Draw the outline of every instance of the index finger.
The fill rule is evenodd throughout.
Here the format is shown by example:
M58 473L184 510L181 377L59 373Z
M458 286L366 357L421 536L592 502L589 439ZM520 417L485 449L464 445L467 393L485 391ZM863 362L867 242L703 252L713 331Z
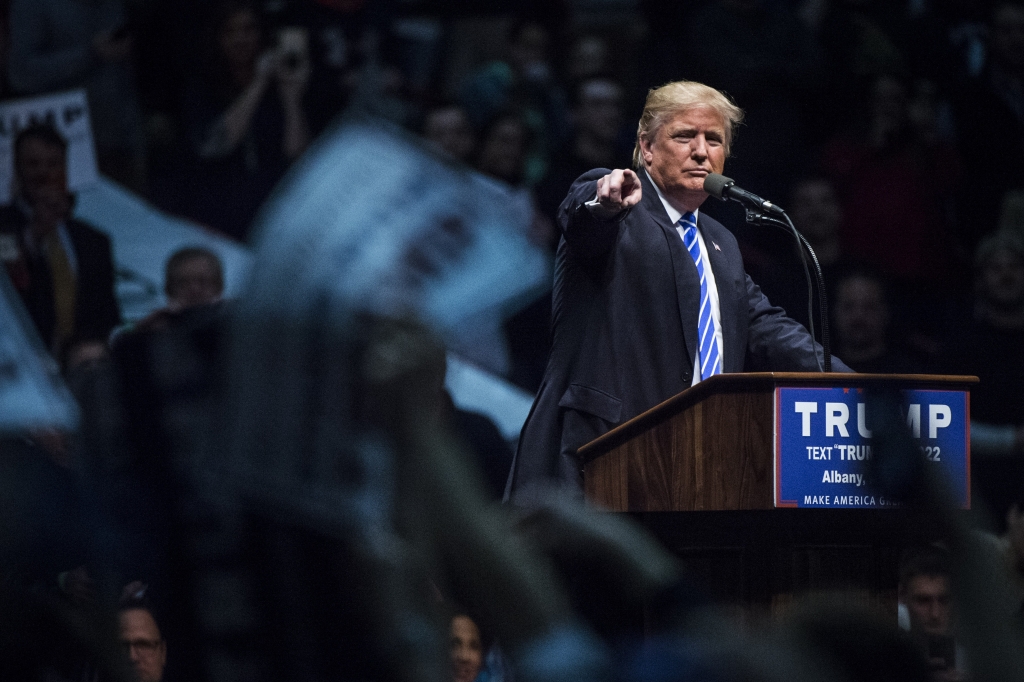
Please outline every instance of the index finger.
M623 173L620 169L614 169L608 176L609 198L616 203L621 202L623 195L623 189L625 185Z

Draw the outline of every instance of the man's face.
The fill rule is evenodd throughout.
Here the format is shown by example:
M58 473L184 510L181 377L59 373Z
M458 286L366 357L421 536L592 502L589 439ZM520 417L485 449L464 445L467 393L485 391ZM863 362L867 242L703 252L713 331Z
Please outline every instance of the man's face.
M619 130L622 118L621 105L621 89L615 84L609 81L601 80L593 80L584 85L576 112L576 123L580 129L603 141L613 141Z
M798 229L812 241L829 239L837 234L842 218L842 210L831 184L824 180L811 180L799 184L793 191L790 212Z
M507 119L493 126L488 136L484 139L480 155L479 169L490 174L513 183L517 182L521 171L527 138L527 134L522 124L513 119Z
M160 682L166 662L166 644L162 638L158 626L149 611L145 609L128 609L120 613L121 642L127 652L139 682Z
M206 257L197 256L183 261L176 266L170 276L167 288L167 292L170 303L182 309L212 303L219 299L222 293L222 283L217 267Z
M911 632L932 636L945 636L950 634L951 616L951 595L949 577L942 575L919 575L911 578L901 593L901 600L907 608L910 618Z
M62 148L39 138L29 137L22 141L17 151L17 174L22 193L31 204L42 189L66 193L67 189L66 166L66 158Z
M424 136L453 157L462 161L466 161L472 153L475 142L473 130L467 117L463 110L458 107L447 107L435 111L428 115L424 128Z
M724 120L714 109L701 105L678 112L669 118L654 133L653 137L641 136L640 143L644 165L653 180L675 206L690 211L696 210L708 196L703 189L704 178L710 173L719 173L723 172L726 155L726 130Z
M454 617L451 624L451 658L455 682L472 682L479 673L483 663L484 654L479 631L473 620L466 616L460 615Z
M549 40L546 30L538 24L532 24L522 28L510 49L510 59L517 69L529 79L544 75L547 68L547 62L546 57Z
M1013 253L1004 248L994 253L988 260L980 274L980 291L983 297L992 305L998 308L1009 311L1017 310L1024 302L1024 262Z
M884 342L889 315L883 290L879 283L872 278L853 276L841 281L837 289L834 310L837 333L844 346L851 349L868 348Z

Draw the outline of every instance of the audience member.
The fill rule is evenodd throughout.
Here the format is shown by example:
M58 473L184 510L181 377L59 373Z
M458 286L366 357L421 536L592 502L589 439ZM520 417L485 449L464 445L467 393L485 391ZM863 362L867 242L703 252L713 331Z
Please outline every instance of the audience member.
M908 86L903 80L890 76L880 76L873 81L866 97L866 111L855 134L839 136L829 144L824 155L825 168L839 190L846 220L841 237L844 251L851 257L860 259L880 269L912 297L908 305L919 304L958 283L955 271L950 269L954 263L952 226L948 222L949 197L959 176L959 163L955 149L933 136L923 121L911 121Z
M126 3L121 0L98 0L87 2L75 0L13 0L10 4L10 26L11 34L9 76L12 87L17 91L33 95L84 87L87 93L92 127L100 171L137 191L144 187L144 133L131 62L133 39L126 16Z
M223 267L219 258L214 252L202 247L186 247L175 252L168 260L165 267L165 293L170 307L177 310L213 303L219 301L224 289Z
M609 70L609 47L606 41L598 35L583 35L574 40L571 44L565 66L567 81L572 88L578 88L583 81L600 77Z
M358 0L314 0L310 2L277 3L276 7L286 23L303 29L308 36L310 67L309 93L306 99L311 128L314 134L319 133L349 104L360 77L368 62L378 58L381 41L379 37L385 33L394 10L392 6Z
M786 205L794 224L814 250L822 270L826 285L826 299L830 307L834 305L836 280L849 264L843 253L840 237L844 220L843 210L832 182L824 176L810 175L797 181L791 191ZM808 328L808 289L800 254L801 247L791 235L775 230L767 233L763 230L755 246L752 239L744 246L744 262L748 271L773 303L783 308L788 315ZM819 300L816 288L812 306L816 334L820 340ZM813 267L808 254L808 268Z
M476 165L477 169L486 174L515 186L521 185L525 179L525 166L527 155L531 142L531 133L521 116L515 113L503 113L494 118L486 127L481 135Z
M146 586L136 581L126 586L119 607L118 615L120 631L120 641L129 659L138 682L162 682L167 659L167 646L154 616L144 597Z
M1013 234L997 233L986 238L979 244L975 258L975 290L973 319L964 324L958 324L954 335L948 342L942 362L942 370L954 374L977 375L981 381L972 391L971 409L972 417L971 431L972 453L978 455L1024 453L1024 402L1014 399L1024 387L1024 297L1024 243Z
M185 247L173 253L166 263L164 289L168 305L152 312L141 320L118 329L112 344L116 347L120 343L123 334L131 332L149 332L168 328L178 323L188 324L191 319L191 311L205 307L210 307L221 301L224 288L223 266L217 254L205 247ZM202 314L194 319L203 319Z
M71 217L74 200L67 187L67 143L55 129L46 125L34 125L23 130L14 142L14 168L19 190L13 204L0 209L0 237L5 265L41 337L57 358L61 358L72 345L91 342L105 343L111 331L120 321L120 312L114 293L114 272L110 239L87 224Z
M821 51L825 73L824 89L812 104L813 127L822 139L855 123L856 113L860 107L863 90L870 81L883 74L906 73L906 59L897 43L880 24L879 18L868 10L879 7L883 12L890 3L849 0L813 0L802 5L801 17L815 36L817 48Z
M900 607L907 618L902 624L927 657L933 673L933 680L953 681L963 679L964 659L953 638L953 601L948 551L930 546L909 550L900 562L898 595Z
M985 502L1001 518L1019 495L1020 481L1024 479L1024 402L1017 398L1024 389L1024 276L1024 243L1011 233L997 233L982 240L977 249L975 260L975 289L973 318L957 324L945 347L940 370L946 373L978 376L981 382L971 389L971 422L970 426L972 483Z
M464 163L471 163L476 144L475 133L464 109L460 105L453 104L435 107L426 113L422 131L424 138L438 149L452 158Z
M554 71L549 61L550 37L548 31L540 24L523 21L515 23L509 32L507 57L484 65L461 85L459 98L475 127L480 130L493 123L504 110L517 109L523 112L522 123L528 128L530 141L524 161L522 181L531 186L544 177L550 153L561 146L567 135L567 116L564 92L554 78Z
M843 212L833 185L828 179L822 176L811 176L798 181L792 190L790 202L790 214L796 226L812 246L822 267L830 267L841 261L842 249L839 237L844 219Z
M863 373L915 373L921 371L921 367L894 342L890 329L891 313L884 281L880 276L866 269L855 269L841 276L835 283L835 293L831 308L834 321L835 343L832 349L855 371Z
M463 614L457 614L451 618L450 633L450 653L454 682L472 682L476 679L483 667L485 654L487 649L484 645L480 629L476 623L470 616Z
M193 185L192 217L236 238L244 238L259 206L290 164L309 145L310 135L303 101L310 70L308 52L300 46L301 40L271 48L266 44L260 16L254 5L243 1L230 0L221 6L213 28L214 37L211 56L205 70L187 88L184 113L185 127L198 159Z
M481 134L475 168L485 174L514 186L528 193L534 214L528 229L528 237L536 244L542 246L551 246L557 238L554 223L550 218L537 210L534 194L526 180L528 151L531 144L532 134L522 115L517 112L507 112L501 114L491 121Z

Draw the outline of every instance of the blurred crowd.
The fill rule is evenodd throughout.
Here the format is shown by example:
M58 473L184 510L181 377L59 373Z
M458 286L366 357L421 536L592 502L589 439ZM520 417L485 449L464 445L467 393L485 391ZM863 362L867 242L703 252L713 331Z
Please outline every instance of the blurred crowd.
M859 373L978 375L971 392L972 481L979 501L994 512L996 533L979 546L955 531L944 548L916 548L903 560L897 580L907 636L855 613L825 627L811 608L773 634L770 645L693 626L698 602L672 559L637 531L554 505L544 513L511 522L486 504L500 498L512 452L483 416L458 410L434 372L423 395L432 396L429 411L461 435L481 472L463 507L428 509L427 519L409 523L425 533L425 562L446 564L448 582L411 577L379 540L297 537L291 531L303 524L187 505L172 462L196 450L182 424L191 419L210 427L229 303L218 256L200 247L179 250L165 265L166 305L142 320L123 320L115 296L110 239L74 216L74 195L67 190L67 142L47 124L22 129L14 143L15 201L0 209L0 259L47 349L83 407L84 426L78 434L42 432L4 439L5 489L19 520L0 528L10 532L1 563L0 652L27 651L3 679L162 680L165 663L186 657L180 679L205 669L212 679L320 679L327 669L365 674L368 665L393 657L378 679L434 679L415 642L449 641L454 680L583 679L822 679L822 670L843 671L830 679L968 679L969 637L957 632L952 614L951 586L986 582L965 569L964 547L1019 578L1024 563L1024 3L998 0L578 0L471 3L432 0L6 0L0 4L0 97L5 100L84 87L100 171L164 210L245 242L259 210L288 169L344 116L378 116L419 135L425 146L451 160L515 187L531 200L526 236L553 261L556 212L572 181L590 168L631 168L636 120L648 89L677 78L699 80L726 92L746 113L725 172L758 195L778 201L813 247L825 275L834 353ZM353 577L376 571L402 586L389 597L445 616L444 628L408 619L388 631L387 613L372 621L367 601L379 596L323 587L324 601L242 643L222 634L214 646L202 641L185 654L161 634L165 612L175 633L213 631L200 600L216 598L179 564L197 556L205 535L239 533L229 570L284 553L309 570L292 593L278 585L263 586L280 603L307 598L338 572ZM774 303L807 325L812 303L792 236L747 224L740 208L711 200L702 207L737 234L748 272ZM351 609L338 635L365 643L370 633L395 632L395 641L350 657L345 665L305 671L299 665L308 647L325 646L330 633L316 632L308 641L291 641L285 676L262 671L248 676L237 662L287 628L307 633L311 623L333 622L320 609ZM529 302L503 326L503 339L486 365L529 393L538 390L549 350L550 291ZM659 594L668 626L662 632L645 616L654 647L616 649L621 643L579 604L598 595L637 599ZM602 583L577 558L558 557L557 544L576 541L612 576ZM446 444L410 445L409 426L387 423L404 449L438 451L438 467L455 466ZM409 463L417 497L449 490ZM867 666L874 641L894 668ZM41 498L34 502L9 481L31 481ZM844 632L862 635L863 649L843 648ZM592 581L576 594L554 585ZM259 538L266 532L278 545L268 550ZM95 530L117 528L117 542Z

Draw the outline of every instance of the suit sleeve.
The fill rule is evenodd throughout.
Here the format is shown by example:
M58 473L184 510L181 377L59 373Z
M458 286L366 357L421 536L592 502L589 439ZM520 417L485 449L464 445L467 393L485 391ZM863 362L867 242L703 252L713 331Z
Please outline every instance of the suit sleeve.
M79 248L80 287L78 309L78 334L84 338L106 340L110 333L121 321L121 315L115 292L114 266L110 239L106 235L86 226L78 226L77 233Z
M596 196L597 180L612 171L605 169L594 169L579 177L571 187L569 193L559 208L557 216L559 225L569 251L574 258L581 260L592 260L602 257L610 251L618 235L622 219L629 213L629 208L610 220L597 219L584 204Z
M746 283L750 319L745 368L749 371L794 371L817 372L819 368L816 358L823 358L823 347L814 341L803 325L788 317L782 309L772 304L747 274ZM832 372L853 372L839 359L832 355Z

